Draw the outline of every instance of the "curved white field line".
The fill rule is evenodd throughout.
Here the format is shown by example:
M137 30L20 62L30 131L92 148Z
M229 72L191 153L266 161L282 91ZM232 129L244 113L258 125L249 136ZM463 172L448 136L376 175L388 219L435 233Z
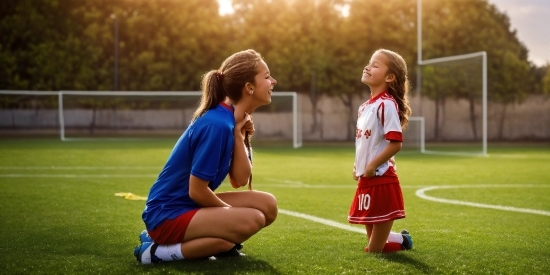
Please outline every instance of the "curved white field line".
M550 212L548 211L530 209L524 208L520 208L508 206L494 205L471 202L455 200L444 199L426 195L424 192L437 189L446 189L469 188L524 188L529 187L531 188L536 187L545 188L550 187L550 185L530 185L532 184L519 185L515 184L515 185L504 184L502 185L467 185L445 186L433 186L422 188L416 191L416 195L421 198L431 201L450 204L470 206L473 207L493 209L525 213L536 214L541 215L550 216Z

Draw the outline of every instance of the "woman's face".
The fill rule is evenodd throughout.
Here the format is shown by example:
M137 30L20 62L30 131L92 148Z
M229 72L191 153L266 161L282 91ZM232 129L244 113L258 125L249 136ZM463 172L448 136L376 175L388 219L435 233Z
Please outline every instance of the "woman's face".
M371 58L371 59L367 65L363 70L361 81L365 84L371 86L379 86L386 83L386 77L388 72L387 59L386 55L381 52L375 52Z
M263 105L271 103L271 96L273 88L278 82L271 76L268 66L263 60L258 63L258 73L255 77L255 83L252 96Z

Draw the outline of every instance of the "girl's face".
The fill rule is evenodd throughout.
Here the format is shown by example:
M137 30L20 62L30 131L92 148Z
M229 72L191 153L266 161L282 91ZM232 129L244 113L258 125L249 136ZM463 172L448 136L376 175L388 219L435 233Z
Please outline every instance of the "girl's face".
M371 87L377 87L383 85L387 85L388 79L388 73L389 69L387 65L387 58L385 54L381 52L375 52L372 56L368 64L363 70L361 81L365 84Z
M258 73L255 77L255 85L252 85L253 89L252 95L254 99L258 101L261 105L265 105L271 103L271 97L272 91L277 82L270 74L269 68L263 60L258 63Z

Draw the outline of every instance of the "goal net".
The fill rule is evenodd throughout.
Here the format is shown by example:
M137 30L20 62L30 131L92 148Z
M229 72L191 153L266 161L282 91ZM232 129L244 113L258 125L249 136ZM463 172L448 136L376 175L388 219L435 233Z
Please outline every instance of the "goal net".
M99 91L64 91L54 92L32 91L0 91L0 103L4 105L0 111L0 127L14 134L58 134L62 141L115 139L120 140L168 137L176 137L182 134L191 121L192 116L199 104L201 93L197 91L185 92L121 92ZM301 146L301 129L296 92L273 92L272 103L257 110L253 114L256 131L253 138L253 142L266 140L291 143L294 148Z
M427 60L423 60L420 65L420 81L418 89L420 96L419 110L414 111L424 118L424 153L470 155L487 155L487 93L486 52L478 53L468 54Z

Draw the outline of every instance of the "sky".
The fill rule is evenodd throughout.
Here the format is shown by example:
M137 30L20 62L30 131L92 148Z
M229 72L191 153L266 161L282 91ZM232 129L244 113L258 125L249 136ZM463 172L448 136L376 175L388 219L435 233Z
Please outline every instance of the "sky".
M550 0L488 0L488 2L495 5L499 11L506 13L510 19L511 29L516 30L518 39L526 46L529 51L529 60L538 66L542 66L546 64L550 64ZM231 0L217 0L220 4L220 14L232 13Z
M541 66L550 63L550 0L489 0L489 2L495 5L501 12L505 12L510 19L511 28L517 31L517 36L522 43L529 49L529 60L535 64Z

